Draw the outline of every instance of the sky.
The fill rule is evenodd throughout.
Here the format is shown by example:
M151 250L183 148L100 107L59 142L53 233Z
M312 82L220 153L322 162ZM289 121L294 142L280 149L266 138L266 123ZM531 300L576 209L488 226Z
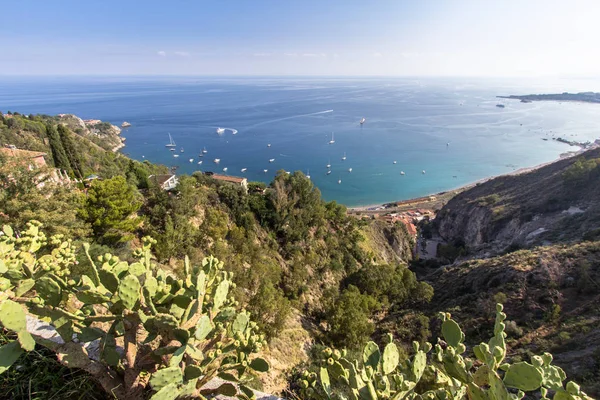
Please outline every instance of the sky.
M4 47L0 54L0 75L269 75L370 76L548 76L593 77L600 76L600 0L427 0L415 1L393 0L317 0L121 1L108 0L98 1L67 0L55 1L20 0L16 2L0 1L0 40Z

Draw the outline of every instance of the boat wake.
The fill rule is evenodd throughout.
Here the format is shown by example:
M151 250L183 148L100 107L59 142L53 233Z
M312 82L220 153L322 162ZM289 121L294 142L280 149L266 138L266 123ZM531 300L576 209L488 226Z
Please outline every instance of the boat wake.
M310 116L324 114L331 113L335 110L330 109L332 110L326 110L312 113L296 115L285 117L275 119L261 122L257 123L246 128L246 130L249 130L256 127L276 122L297 118Z
M280 152L279 156L284 157L293 157L291 155L281 154Z
M222 128L229 131L234 135L238 133L238 130L231 128Z

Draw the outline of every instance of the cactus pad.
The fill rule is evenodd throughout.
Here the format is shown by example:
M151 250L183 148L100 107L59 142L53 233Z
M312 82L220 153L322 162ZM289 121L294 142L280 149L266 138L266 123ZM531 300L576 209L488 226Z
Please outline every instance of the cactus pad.
M369 341L365 346L363 352L363 361L366 366L371 366L372 370L377 370L377 369L381 356L379 348L375 342Z
M208 335L213 329L214 327L212 323L207 315L203 315L198 321L196 325L196 329L195 334L196 339L201 340L205 339Z
M382 363L383 373L387 375L394 371L399 362L400 358L398 350L395 344L392 342L387 344L384 350L383 355L383 361Z
M504 377L504 382L506 386L526 391L530 391L538 389L543 384L543 376L541 370L532 365L525 362L519 362L510 366Z
M0 347L0 374L4 373L19 357L23 352L17 341L12 341Z
M137 277L129 275L122 279L119 285L119 296L122 301L124 306L128 309L132 310L139 298L140 292L140 283Z
M150 379L150 383L153 389L159 391L168 385L173 384L177 385L183 382L183 378L181 370L179 367L167 367L159 370L152 374L152 376Z
M464 339L464 334L461 330L459 326L454 320L450 319L446 319L442 324L442 333L446 341L449 345L453 347L457 347Z

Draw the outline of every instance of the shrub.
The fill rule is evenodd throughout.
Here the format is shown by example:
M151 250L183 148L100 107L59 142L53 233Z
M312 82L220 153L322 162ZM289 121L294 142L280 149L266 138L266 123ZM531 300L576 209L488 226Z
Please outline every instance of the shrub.
M137 261L130 264L108 253L93 261L88 253L89 246L83 245L90 264L90 270L80 276L72 276L71 269L76 258L72 243L55 236L49 239L40 231L40 224L32 221L18 238L9 226L4 226L0 243L0 322L3 327L17 334L17 339L0 347L0 372L4 372L23 352L33 350L35 343L33 336L27 331L25 307L34 316L50 321L62 339L64 344L40 340L41 344L55 351L62 364L83 369L95 377L105 390L120 399L145 399L151 389L155 400L213 393L235 395L239 390L229 382L207 392L203 385L217 375L226 380L244 383L246 371L268 371L269 365L261 358L249 359L252 353L260 351L265 342L264 337L255 332L256 323L250 321L248 312L236 310L237 303L230 294L232 274L223 270L223 263L212 257L204 259L201 266L192 266L186 257L184 264L185 279L177 279L153 263L149 247L156 241L144 237L142 248L132 254ZM91 360L82 344L97 341L100 361ZM239 389L248 397L251 393L250 389L240 383Z
M376 342L367 343L360 357L352 358L344 351L326 348L321 351L321 367L315 371L304 371L298 384L301 399L328 399L333 398L362 399L464 399L521 399L527 393L537 392L537 397L547 398L549 390L555 392L553 399L591 400L574 381L563 383L567 376L560 367L552 365L552 355L548 353L531 357L531 363L521 362L510 364L505 360L507 350L504 331L506 315L502 311L502 305L498 303L493 336L488 343L482 343L472 349L476 358L466 357L465 335L449 313L441 313L443 340L434 346L427 342L422 346L414 342L415 355L408 361L401 361L400 354L390 335L382 354Z

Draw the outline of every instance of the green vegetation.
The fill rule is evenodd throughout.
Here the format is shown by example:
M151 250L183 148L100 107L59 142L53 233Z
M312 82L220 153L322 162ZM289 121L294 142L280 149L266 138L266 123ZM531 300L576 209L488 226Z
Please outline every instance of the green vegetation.
M586 182L590 179L590 175L595 173L599 170L597 168L600 164L600 158L592 159L578 158L575 162L564 171L563 176L565 183L571 185L576 185L581 184Z
M135 188L128 184L124 177L118 176L113 178L101 181L95 181L88 190L87 195L80 213L81 218L92 226L95 235L100 243L108 244L126 241L133 238L132 234L141 222L140 218L132 215L139 210L141 203L136 198Z
M422 346L414 342L415 355L409 360L403 360L391 334L382 354L378 345L373 342L367 343L361 355L355 358L347 357L346 352L327 348L322 351L319 371L305 371L298 382L298 390L303 399L326 399L335 398L358 399L414 399L418 398L435 399L522 399L526 393L535 393L544 398L579 400L592 399L580 390L580 386L571 381L564 384L566 376L562 368L552 365L553 356L548 353L531 357L531 363L524 362L510 363L506 362L507 345L504 321L507 315L502 312L502 305L498 303L493 335L489 342L472 347L475 358L465 356L466 348L464 343L465 335L449 313L441 313L442 322L441 329L444 340L433 346L428 342ZM551 391L555 395L547 397Z
M1 277L0 322L4 328L15 333L17 338L0 347L1 373L15 362L23 351L32 351L35 346L34 338L26 329L25 310L39 318L49 319L65 344L37 339L56 352L60 361L66 365L83 369L95 377L105 390L120 399L144 399L146 391L153 390L155 400L213 393L246 395L251 390L244 385L246 372L268 372L269 364L261 358L250 357L251 353L259 352L266 342L255 330L256 326L247 312L236 310L237 303L229 291L234 286L229 273L223 271L223 263L212 257L204 259L201 266L192 266L186 257L184 264L185 279L177 279L152 262L150 250L153 240L144 237L142 247L133 253L134 263L128 263L108 253L94 261L88 253L89 245L83 246L89 261L87 272L75 277L71 271L75 258L75 249L70 241L63 242L58 235L49 239L40 230L40 223L31 222L18 238L9 226L4 226L0 244ZM81 345L99 339L100 362L90 359ZM224 380L238 382L239 389L227 382L210 391L201 388L217 374ZM123 352L116 350L119 337L123 344Z

